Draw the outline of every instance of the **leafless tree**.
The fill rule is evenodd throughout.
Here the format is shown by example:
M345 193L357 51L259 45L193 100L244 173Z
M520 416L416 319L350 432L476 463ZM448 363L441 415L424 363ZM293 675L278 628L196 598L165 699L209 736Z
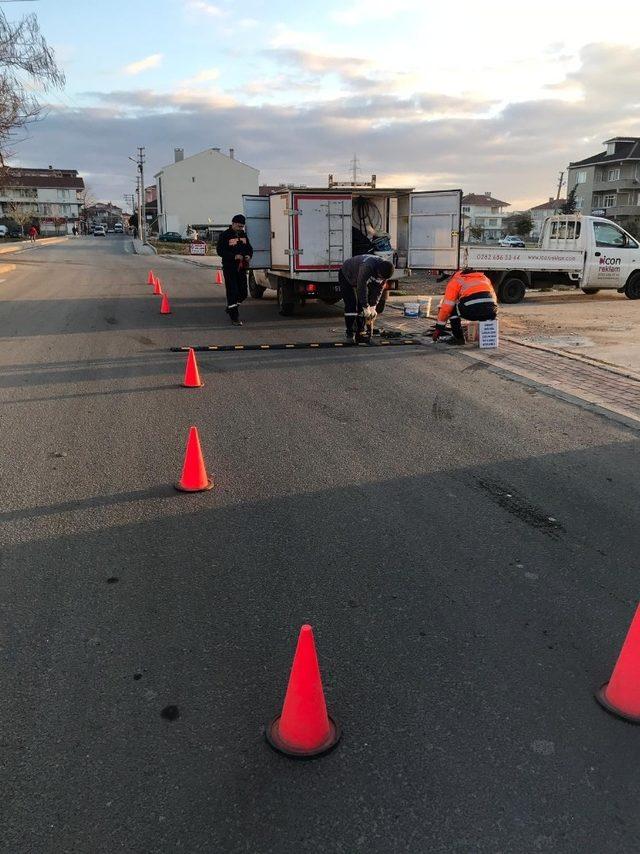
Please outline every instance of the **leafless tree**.
M24 235L25 226L29 226L37 215L37 205L32 209L25 205L13 202L4 205L5 211L5 216L14 221L20 228Z
M0 169L4 168L8 142L16 131L38 118L43 109L37 94L56 88L62 88L65 82L64 74L57 64L54 53L41 33L37 17L33 14L27 15L16 21L9 20L0 8Z

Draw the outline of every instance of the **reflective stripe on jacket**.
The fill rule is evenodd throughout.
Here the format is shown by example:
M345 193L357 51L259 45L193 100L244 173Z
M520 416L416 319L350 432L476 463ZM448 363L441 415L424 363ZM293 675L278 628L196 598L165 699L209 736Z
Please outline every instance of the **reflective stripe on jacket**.
M477 272L464 273L457 271L450 280L447 286L443 300L439 308L437 323L444 324L451 316L457 303L461 301L468 305L481 301L490 301L497 304L496 296L490 280L483 273Z

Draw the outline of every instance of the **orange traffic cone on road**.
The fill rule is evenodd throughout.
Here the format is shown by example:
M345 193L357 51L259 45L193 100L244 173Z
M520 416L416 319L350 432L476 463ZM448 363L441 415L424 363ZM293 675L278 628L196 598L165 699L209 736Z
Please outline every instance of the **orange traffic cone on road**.
M605 683L596 693L596 699L606 710L633 723L640 723L640 604L637 608L609 682Z
M180 481L174 486L177 490L185 492L193 492L209 490L213 487L213 483L208 477L200 444L198 431L196 427L191 427L189 433L184 462Z
M154 295L162 295L163 293L161 285L161 282L159 278L155 277L154 284L154 292L153 290Z
M164 315L172 313L171 312L170 304L166 293L164 293L162 298L160 312L160 313Z
M216 274L216 284L221 285L224 283L222 273L219 269Z
M155 276L152 270L150 270L148 274L147 284L153 285L155 281Z
M317 756L329 751L337 744L341 736L340 726L327 713L314 639L312 627L304 624L301 628L281 715L275 718L267 728L265 734L268 742L275 749L289 756L301 758Z
M199 372L194 349L190 347L188 354L184 379L182 386L188 388L194 388L203 387L204 385L200 378Z

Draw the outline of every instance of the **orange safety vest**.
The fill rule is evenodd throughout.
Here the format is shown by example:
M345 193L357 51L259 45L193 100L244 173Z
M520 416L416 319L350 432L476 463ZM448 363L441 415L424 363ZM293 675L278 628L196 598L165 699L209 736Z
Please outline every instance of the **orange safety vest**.
M459 270L451 278L446 289L443 301L440 305L437 320L437 324L444 324L450 317L457 303L462 299L477 295L490 296L494 303L498 302L491 282L486 275L480 272L474 272L464 273Z

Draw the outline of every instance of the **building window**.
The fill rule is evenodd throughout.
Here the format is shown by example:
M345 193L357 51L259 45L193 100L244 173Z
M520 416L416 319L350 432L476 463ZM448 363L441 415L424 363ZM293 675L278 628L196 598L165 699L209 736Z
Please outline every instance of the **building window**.
M583 206L583 197L579 196L575 196L574 198L574 202L576 210L581 210Z
M466 213L470 212L470 206L462 206L462 211Z
M69 198L69 190L65 189L58 189L57 192L57 196L58 200L64 200Z
M196 181L195 177L192 177L192 182L195 183L195 179Z
M616 202L616 194L606 194L603 199L603 207L607 208L615 206Z
M496 219L493 218L488 220L488 225L491 226L497 226L497 219Z
M576 177L576 184L586 183L587 177L586 169L581 171L577 172Z
M620 167L614 168L608 170L607 175L607 181L611 182L612 181L616 181L620 179Z

